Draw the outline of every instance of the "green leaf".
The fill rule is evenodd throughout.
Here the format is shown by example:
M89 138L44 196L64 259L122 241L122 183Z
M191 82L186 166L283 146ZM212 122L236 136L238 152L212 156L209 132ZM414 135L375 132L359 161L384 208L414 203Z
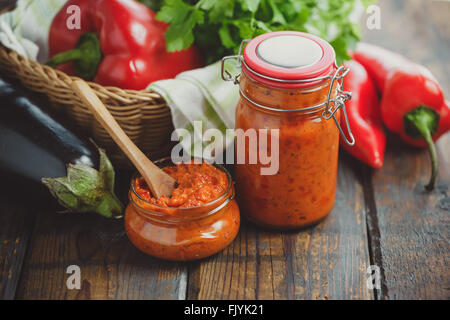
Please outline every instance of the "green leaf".
M261 21L257 21L256 23L256 27L257 26L259 30L256 30L260 32L262 31L263 33L267 32L271 32L272 31L265 23Z
M254 33L254 29L250 27L249 23L246 21L239 20L231 22L233 26L235 26L239 31L240 40L241 39L249 39L253 38Z
M303 26L309 19L311 15L311 9L306 6L302 6L300 10L298 10L296 16L294 20L294 24L298 26Z
M219 21L225 18L232 18L234 13L235 4L235 0L219 0L221 1L213 0L207 0L204 2L202 2L201 9L206 11L210 11L208 17L210 22Z
M346 41L342 38L338 38L330 43L333 47L336 53L336 56L337 64L340 65L346 60L350 60L350 56L348 54Z
M233 48L236 44L233 40L231 34L230 35L229 25L227 24L223 24L219 30L219 35L223 45L227 48Z
M248 11L255 13L257 10L261 0L241 0L242 2L242 6L243 10Z
M176 22L171 23L165 35L165 38L167 42L167 49L169 52L178 51L186 49L193 43L194 39L193 31L194 27L198 24L203 24L204 20L204 13L201 11L190 6L189 10L185 11L187 5L180 5L184 8L179 10L183 12L176 15ZM165 15L169 12L175 11L176 9L167 7L166 11L163 15L163 18L168 19ZM180 0L169 0L178 3L184 3ZM164 10L164 6L162 10Z
M156 19L163 21L167 23L175 24L182 23L186 18L192 9L192 6L188 5L181 0L166 0L163 6L156 16Z
M199 5L200 8L206 11L212 10L212 8L216 6L218 2L219 3L222 1L210 0L200 0L197 5Z
M279 23L280 25L284 25L286 24L286 20L278 7L273 0L268 0L270 6L273 12L271 23Z

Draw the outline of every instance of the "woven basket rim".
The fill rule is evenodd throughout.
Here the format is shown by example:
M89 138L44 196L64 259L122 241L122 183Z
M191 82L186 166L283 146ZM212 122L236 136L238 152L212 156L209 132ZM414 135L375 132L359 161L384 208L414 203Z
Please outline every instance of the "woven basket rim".
M125 104L130 104L138 102L142 102L156 100L165 100L160 94L150 89L137 90L125 89L113 86L103 86L97 83L90 81L86 81L88 84L96 93L101 98L108 98L120 101ZM70 86L75 80L79 80L80 78L76 76L71 76L62 71L40 63L25 57L14 50L5 46L0 43L0 51L4 51L9 58L16 60L21 64L27 65L34 69L42 69L42 74L50 75L50 77L61 81Z

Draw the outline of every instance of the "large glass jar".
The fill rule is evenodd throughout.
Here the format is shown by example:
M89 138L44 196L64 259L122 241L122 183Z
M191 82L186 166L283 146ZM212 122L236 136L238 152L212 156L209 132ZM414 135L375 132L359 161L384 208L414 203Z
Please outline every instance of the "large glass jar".
M163 207L144 200L136 191L134 182L137 176L132 181L129 194L130 202L125 213L125 227L128 238L137 248L149 255L166 260L181 261L186 261L204 258L214 254L222 250L232 242L238 233L240 222L239 209L235 199L235 189L230 175L223 166L216 165L216 167L225 172L228 178L228 184L227 189L221 197L204 205L189 208L181 208ZM157 163L162 167L173 164L168 160Z
M254 39L246 46L242 60L242 71L239 78L241 97L236 110L236 129L242 129L244 133L252 129L261 130L280 130L270 139L262 141L257 134L257 146L251 147L248 141L244 152L258 152L260 148L266 148L269 155L274 143L278 143L278 160L278 170L275 174L263 175L261 169L268 166L258 158L257 164L249 163L250 155L247 155L247 163L236 163L235 174L239 205L242 213L250 220L260 225L282 229L289 229L303 227L317 223L328 215L334 206L337 181L340 110L348 94L341 91L341 83L346 69L336 67L334 51L330 45L323 40L303 33L293 32L274 32ZM236 153L243 152L236 140ZM298 37L300 41L298 48L295 44ZM290 53L293 49L295 56Z

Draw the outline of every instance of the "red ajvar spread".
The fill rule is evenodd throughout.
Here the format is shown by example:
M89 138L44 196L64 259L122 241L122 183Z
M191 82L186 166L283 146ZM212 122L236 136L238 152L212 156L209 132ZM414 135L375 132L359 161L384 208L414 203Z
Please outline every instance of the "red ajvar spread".
M153 204L164 207L177 207L181 208L196 207L215 200L225 192L228 185L228 180L226 174L221 170L204 162L201 164L188 164L182 163L175 166L167 167L163 168L164 173L165 172L177 181L177 186L170 197L164 196L158 199L152 197L146 182L142 178L136 179L135 185L136 191L143 199Z
M142 179L138 178L133 181L134 190L130 190L130 202L125 214L125 229L130 240L140 250L152 256L168 260L181 261L200 259L216 253L228 246L234 239L238 233L240 222L239 208L234 198L234 186L225 172L214 166L204 163L202 164L180 164L163 168L164 171L177 180L178 185L171 197L163 197L159 199L152 197L148 188Z
M334 205L337 179L339 132L333 120L325 120L322 116L323 108L307 112L280 112L263 110L242 98L237 106L236 127L244 130L251 129L279 129L279 169L277 174L264 176L260 174L260 168L268 165L254 164L238 164L235 171L239 204L243 213L251 220L265 226L290 229L310 225L319 221L331 211ZM327 100L330 82L328 81L315 88L299 89L280 89L268 87L255 82L244 73L241 77L241 88L253 101L269 107L281 109L298 109L314 106ZM271 151L271 139L267 143L267 149ZM337 93L333 90L332 98ZM337 111L336 118L340 116Z

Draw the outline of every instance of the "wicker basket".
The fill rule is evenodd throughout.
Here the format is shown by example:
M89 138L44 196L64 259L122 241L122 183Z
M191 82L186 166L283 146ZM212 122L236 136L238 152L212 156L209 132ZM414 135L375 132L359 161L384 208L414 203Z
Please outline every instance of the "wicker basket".
M0 45L0 70L8 75L19 79L30 90L44 93L48 96L54 107L68 116L82 133L94 139L99 145L107 150L109 156L115 165L123 168L132 165L103 128L97 122L72 89L71 82L78 78L69 76L63 72L25 58L14 51ZM158 94L149 90L136 91L132 90L125 90L115 87L106 87L90 82L89 84L127 134L140 149L154 159L168 154L170 146L170 136L173 129L170 110L162 97Z

